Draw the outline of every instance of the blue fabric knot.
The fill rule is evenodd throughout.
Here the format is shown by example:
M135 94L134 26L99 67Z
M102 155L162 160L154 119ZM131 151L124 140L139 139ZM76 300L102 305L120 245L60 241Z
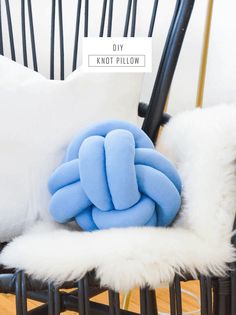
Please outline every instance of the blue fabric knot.
M174 166L162 155L156 151L153 144L149 138L141 129L130 123L122 121L108 121L88 127L74 138L68 147L64 161L54 172L49 181L49 189L52 195L49 210L56 222L64 223L74 219L85 230L89 231L114 227L147 226L167 226L173 221L181 205L181 180Z

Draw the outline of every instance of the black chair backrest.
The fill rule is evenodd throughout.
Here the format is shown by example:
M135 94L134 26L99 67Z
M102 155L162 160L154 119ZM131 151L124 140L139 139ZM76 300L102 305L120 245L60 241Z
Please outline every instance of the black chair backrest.
M165 44L151 96L148 106L142 104L140 111L142 116L144 116L143 129L155 143L159 128L163 120L163 114L164 108L179 55L194 3L194 0L177 0L171 23ZM37 43L37 39L35 35L34 18L36 14L41 14L43 19L43 12L35 12L32 0L20 0L21 36L23 55L23 63L27 68L29 53L32 55L33 69L38 72ZM63 14L63 5L69 5L68 0L49 0L51 5L50 50L50 78L55 79L55 38L56 34L55 29L57 24L59 31L60 77L63 81L65 74L64 33ZM89 25L94 21L89 16L90 9L95 2L90 0L77 0L77 8L75 14L75 23L74 32L73 55L71 68L73 72L77 67L79 43L79 38L89 36ZM8 37L10 48L10 56L12 60L16 61L16 48L13 28L12 9L15 1L4 0L0 0L0 54L4 55L5 46L3 33L8 32ZM102 5L100 13L100 24L97 32L97 36L112 36L114 15L114 0L101 0ZM122 37L130 36L134 38L136 30L136 21L137 11L139 3L138 0L127 0L126 4ZM159 1L153 0L152 11L149 18L147 32L146 36L152 37L156 20L157 12ZM3 29L2 18L5 13L7 24L7 30ZM27 41L30 39L31 52L29 52ZM29 37L26 25L29 25ZM5 8L3 11L3 3Z

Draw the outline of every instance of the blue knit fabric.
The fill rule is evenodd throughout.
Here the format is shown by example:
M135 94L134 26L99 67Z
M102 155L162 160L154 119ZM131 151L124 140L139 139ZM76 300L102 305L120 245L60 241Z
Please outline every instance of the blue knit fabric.
M64 223L74 219L85 230L89 231L114 227L147 226L167 226L173 221L180 207L181 201L181 183L180 178L175 168L164 156L157 152L148 136L139 128L132 124L122 121L106 121L89 127L74 138L68 147L64 161L54 172L49 181L49 189L52 195L49 211L57 222Z

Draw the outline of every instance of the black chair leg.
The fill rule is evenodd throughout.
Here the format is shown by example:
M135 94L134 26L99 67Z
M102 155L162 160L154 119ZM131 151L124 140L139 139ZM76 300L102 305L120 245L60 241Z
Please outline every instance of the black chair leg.
M48 315L54 315L54 300L53 285L54 284L50 283L48 285Z
M147 288L142 288L144 289L140 289L140 314L143 315L157 315L158 313L156 299L155 291L154 290L150 290Z
M26 280L26 276L24 272L22 271L18 271L17 273L16 271L15 285L16 303L16 315L27 315L27 295Z
M231 272L231 315L236 315L236 271L234 268Z
M175 289L176 305L176 314L178 315L182 315L182 299L181 288L180 277L177 275L176 274L174 281Z
M79 302L78 306L78 310L80 315L88 315L89 313L89 288L88 275L86 274L78 283L78 302Z
M175 290L175 286L174 281L171 285L170 283L169 289L170 303L170 315L176 315L176 302L175 293L176 295Z
M49 283L48 286L48 315L60 315L63 310L62 311L61 302L60 293L58 287L55 286L51 283Z
M225 278L220 278L216 280L214 280L213 293L213 315L230 315L232 314L231 309L231 282L229 277Z
M121 313L120 306L120 302L119 293L117 293L112 290L108 290L109 302L109 315L120 315Z
M182 301L181 286L180 277L177 275L176 274L173 283L169 286L170 302L170 314L173 315L181 315L183 314L182 307Z
M201 308L201 315L209 315L211 314L208 314L208 310L207 295L206 278L205 276L200 276L200 292Z

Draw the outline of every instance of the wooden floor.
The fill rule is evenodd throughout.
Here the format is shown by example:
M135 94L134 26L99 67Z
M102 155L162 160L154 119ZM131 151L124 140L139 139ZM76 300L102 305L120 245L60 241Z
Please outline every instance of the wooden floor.
M14 304L14 300L15 300L14 296L6 294L0 294L0 315L15 315ZM166 288L156 289L157 300L158 304L159 312L167 313L169 312L168 289ZM194 299L194 298L190 296L185 293L182 294L183 305L183 309L186 313L186 311L193 311L199 309L199 305ZM129 305L129 309L135 312L139 312L139 295L138 290L134 290L131 295L131 299ZM197 281L190 281L190 282L182 284L182 290L186 290L198 296L199 296L199 285ZM99 302L107 303L107 294L103 293L92 300ZM28 301L28 308L31 309L39 305L39 304L33 301ZM73 315L78 314L73 312L65 312L64 315ZM121 296L121 304L123 300L123 296ZM199 312L195 314L200 314Z

